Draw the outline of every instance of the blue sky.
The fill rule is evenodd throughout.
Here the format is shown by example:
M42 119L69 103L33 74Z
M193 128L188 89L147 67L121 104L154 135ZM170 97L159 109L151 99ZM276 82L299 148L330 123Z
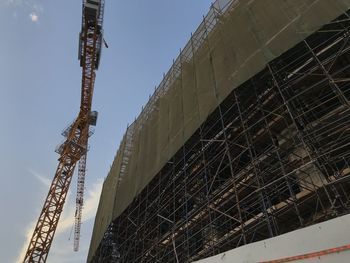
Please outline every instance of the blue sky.
M36 222L50 183L57 165L57 155L53 150L63 139L59 133L77 116L80 99L81 71L77 58L78 35L81 21L81 0L75 0L0 0L0 111L1 115L0 128L0 178L1 182L0 201L0 262L18 262L27 246L27 235L32 233L32 225ZM80 252L74 254L72 239L69 240L74 218L75 179L71 187L70 192L49 257L48 263L68 263L85 262L101 187L104 178L107 174L126 126L133 120L167 70L178 53L202 19L202 15L208 11L211 1L207 0L142 0L128 1L106 0L105 21L105 38L109 45L109 49L104 49L96 81L93 108L99 111L99 118L95 134L90 140L90 151L88 157L87 179L84 215Z

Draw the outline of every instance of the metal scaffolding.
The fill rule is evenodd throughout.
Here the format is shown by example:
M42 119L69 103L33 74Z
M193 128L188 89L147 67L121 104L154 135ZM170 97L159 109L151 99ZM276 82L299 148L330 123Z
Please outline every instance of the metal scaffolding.
M185 143L126 209L110 226L91 262L191 262L253 242L275 236L350 212L350 102L350 21L349 14L345 13L269 63L263 70L231 92L228 96Z

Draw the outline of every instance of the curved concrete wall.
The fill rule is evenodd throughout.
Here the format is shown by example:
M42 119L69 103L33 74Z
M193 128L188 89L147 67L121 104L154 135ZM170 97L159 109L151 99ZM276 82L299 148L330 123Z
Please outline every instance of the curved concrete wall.
M341 217L298 230L287 233L279 236L243 246L209 258L198 261L195 263L241 263L274 262L274 260L281 260L280 262L304 262L310 263L323 262L342 263L349 262L350 256L350 237L349 233L350 225L350 215L346 215ZM281 261L293 257L299 258L306 257L308 259L298 259L287 261ZM337 248L342 251L336 252ZM334 248L334 252L329 250ZM344 248L348 245L348 249Z

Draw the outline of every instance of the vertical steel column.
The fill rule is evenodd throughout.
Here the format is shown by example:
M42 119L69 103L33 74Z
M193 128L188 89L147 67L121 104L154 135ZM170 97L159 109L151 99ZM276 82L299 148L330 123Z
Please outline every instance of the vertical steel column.
M238 214L240 223L240 227L242 232L244 244L247 244L246 236L244 226L244 224L241 211L240 202L237 191L237 187L236 186L234 170L232 164L232 159L228 142L228 138L227 137L225 124L223 118L221 106L221 104L220 103L218 107L220 116L220 121L222 128L224 137L224 141L227 155L229 160L229 164L231 175L233 179L233 184L235 193L235 197L237 206ZM206 33L206 37L205 39L209 48L208 52L210 57L210 64L213 77L213 88L216 98L218 99L217 85L215 76L215 72L214 67L212 61L212 55L209 41L208 36L208 31L206 25L206 19L204 16L204 25Z
M303 146L307 153L309 157L310 161L318 163L320 167L320 165L318 159L313 158L309 148L304 139L304 137L297 124L296 123L294 116L289 105L289 102L285 97L274 73L272 68L270 64L267 64L268 69L272 77L273 83L273 84L277 89L282 99L283 103L283 104L286 108L292 122L297 132L297 135L300 141L302 142ZM332 200L329 193L327 188L322 184L322 188L323 188L327 196L329 203L332 204Z
M304 224L303 219L297 206L297 199L295 194L291 186L291 184L287 174L284 167L279 151L278 147L273 139L273 135L267 122L265 114L261 107L262 107L260 99L256 92L255 82L252 82L254 89L254 93L255 93L258 105L259 106L257 110L261 110L260 111L263 116L265 127L266 128L268 132L273 146L279 162L280 168L281 170L286 183L289 191L289 193L293 200L293 205L299 220L301 226L305 225ZM273 218L273 222L275 221Z

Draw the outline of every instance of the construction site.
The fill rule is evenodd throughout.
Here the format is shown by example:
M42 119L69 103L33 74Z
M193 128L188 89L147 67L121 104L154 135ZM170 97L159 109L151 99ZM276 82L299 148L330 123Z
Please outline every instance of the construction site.
M350 247L349 229L341 231L337 228L350 227L350 0L287 0L218 0L213 3L203 21L192 35L137 118L126 130L108 175L104 181L87 259L87 263L192 262L211 263L230 262L348 262ZM76 151L81 153L76 159L84 158L86 153L77 146ZM294 239L306 245L294 249Z
M96 218L88 262L192 262L258 241L278 236L288 232L348 214L350 210L350 188L349 173L350 141L349 30L350 22L347 1L220 1L215 2L201 24L183 49L139 116L128 128L121 143L108 177L105 181Z

